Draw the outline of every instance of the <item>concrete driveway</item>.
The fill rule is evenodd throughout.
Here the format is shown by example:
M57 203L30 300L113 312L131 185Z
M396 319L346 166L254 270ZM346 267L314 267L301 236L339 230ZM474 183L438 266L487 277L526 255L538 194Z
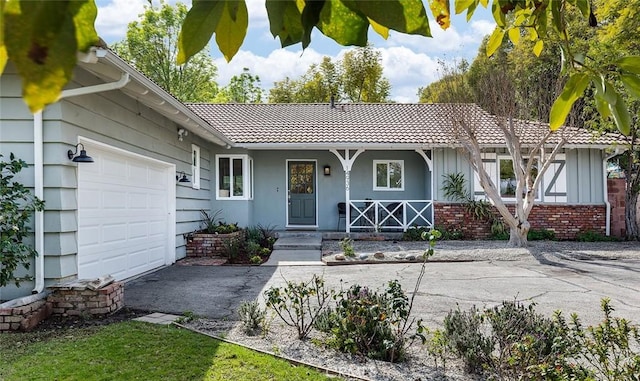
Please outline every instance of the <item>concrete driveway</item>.
M415 316L423 318L428 325L440 326L446 313L458 305L464 309L474 305L481 308L496 305L505 300L514 299L537 302L537 311L548 314L560 308L567 316L575 311L586 325L601 321L599 306L602 298L609 297L617 314L640 324L640 257L621 259L591 259L557 253L540 253L512 261L438 262L427 263L426 272L417 294L414 310ZM236 320L235 312L241 301L257 298L270 286L284 284L285 279L298 281L311 279L312 274L323 274L327 285L337 288L355 283L381 289L388 280L398 279L407 292L413 292L421 264L406 264L323 266L248 267L218 266L172 266L126 284L125 303L132 308L178 314L188 311L210 318Z

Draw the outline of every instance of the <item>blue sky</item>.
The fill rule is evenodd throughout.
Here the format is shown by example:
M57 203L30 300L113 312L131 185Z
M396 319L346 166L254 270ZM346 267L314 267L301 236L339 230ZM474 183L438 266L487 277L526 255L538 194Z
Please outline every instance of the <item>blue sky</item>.
M386 41L372 31L370 33L370 41L381 53L385 76L390 80L392 87L391 99L398 102L417 102L417 89L438 79L438 61L456 62L463 58L471 60L476 56L479 45L484 36L491 33L495 25L488 10L479 9L468 24L464 15L454 16L450 27L446 32L441 29L430 16L430 24L433 38L406 35L392 31ZM224 87L232 76L242 72L243 67L247 67L261 79L262 87L268 90L274 83L287 77L296 78L303 74L311 64L320 62L324 55L338 60L349 48L341 46L316 31L312 36L311 46L303 52L299 44L285 49L280 48L279 40L273 38L269 30L267 16L263 0L246 0L249 11L249 30L240 50L230 63L226 62L215 45L211 45L211 54L218 68L218 83ZM97 0L98 12L96 23L98 34L109 44L123 39L126 33L127 23L137 19L147 1L143 0ZM154 0L155 7L159 4L159 0ZM190 6L190 0L183 2Z

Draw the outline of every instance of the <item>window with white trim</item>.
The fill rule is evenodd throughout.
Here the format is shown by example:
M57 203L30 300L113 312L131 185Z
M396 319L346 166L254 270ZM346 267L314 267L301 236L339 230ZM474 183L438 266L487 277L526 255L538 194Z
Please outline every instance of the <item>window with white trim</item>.
M192 172L192 188L196 189L200 189L200 147L196 145L192 144L191 149L191 153L192 157L191 159L192 169L191 174Z
M253 196L252 184L253 168L253 160L247 155L216 155L216 186L217 190L216 199L251 199Z
M384 191L404 191L404 160L373 160L373 190Z
M500 194L503 199L507 200L511 199L515 200L517 183L513 167L513 158L504 156L506 157L498 156L498 166L499 170L498 175L499 176L498 181ZM531 182L535 181L538 174L538 160L536 158L531 169ZM537 189L535 199L540 200L540 193ZM524 159L523 165L526 166L528 162L528 159ZM527 187L533 185L528 183Z

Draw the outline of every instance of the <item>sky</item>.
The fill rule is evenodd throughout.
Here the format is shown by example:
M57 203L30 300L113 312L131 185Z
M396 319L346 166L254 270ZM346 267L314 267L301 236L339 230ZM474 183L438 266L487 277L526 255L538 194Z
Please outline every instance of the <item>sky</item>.
M488 10L478 9L470 22L466 23L466 15L459 15L452 17L451 27L445 31L440 28L429 13L430 26L433 37L412 36L392 31L387 41L371 30L368 37L375 49L381 52L384 75L391 83L391 99L396 102L409 103L418 101L418 88L423 87L439 78L439 61L458 62L463 58L472 61L484 36L491 33L495 25ZM315 30L309 47L303 51L300 44L285 48L280 48L280 42L270 34L264 0L246 0L249 13L249 29L244 42L236 56L228 64L213 41L210 48L211 54L218 69L218 85L226 86L232 76L241 74L244 67L249 68L251 73L260 77L262 87L268 91L274 83L288 77L295 79L303 75L312 63L320 63L323 56L328 56L335 60L340 58L351 48L341 46ZM144 0L97 0L98 12L96 23L97 32L109 45L125 38L128 23L138 19L148 1ZM154 6L159 6L159 0L153 0ZM190 7L190 0L182 1ZM177 0L168 0L172 5Z

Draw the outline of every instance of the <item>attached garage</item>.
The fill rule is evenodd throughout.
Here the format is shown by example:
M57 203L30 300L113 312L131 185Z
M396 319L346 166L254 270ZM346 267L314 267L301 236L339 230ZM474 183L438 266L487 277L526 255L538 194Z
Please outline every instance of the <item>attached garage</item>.
M78 164L78 278L93 278L109 274L120 280L132 277L156 268L173 263L175 259L175 191L174 166L163 162L94 142L82 140L87 152L96 162Z

